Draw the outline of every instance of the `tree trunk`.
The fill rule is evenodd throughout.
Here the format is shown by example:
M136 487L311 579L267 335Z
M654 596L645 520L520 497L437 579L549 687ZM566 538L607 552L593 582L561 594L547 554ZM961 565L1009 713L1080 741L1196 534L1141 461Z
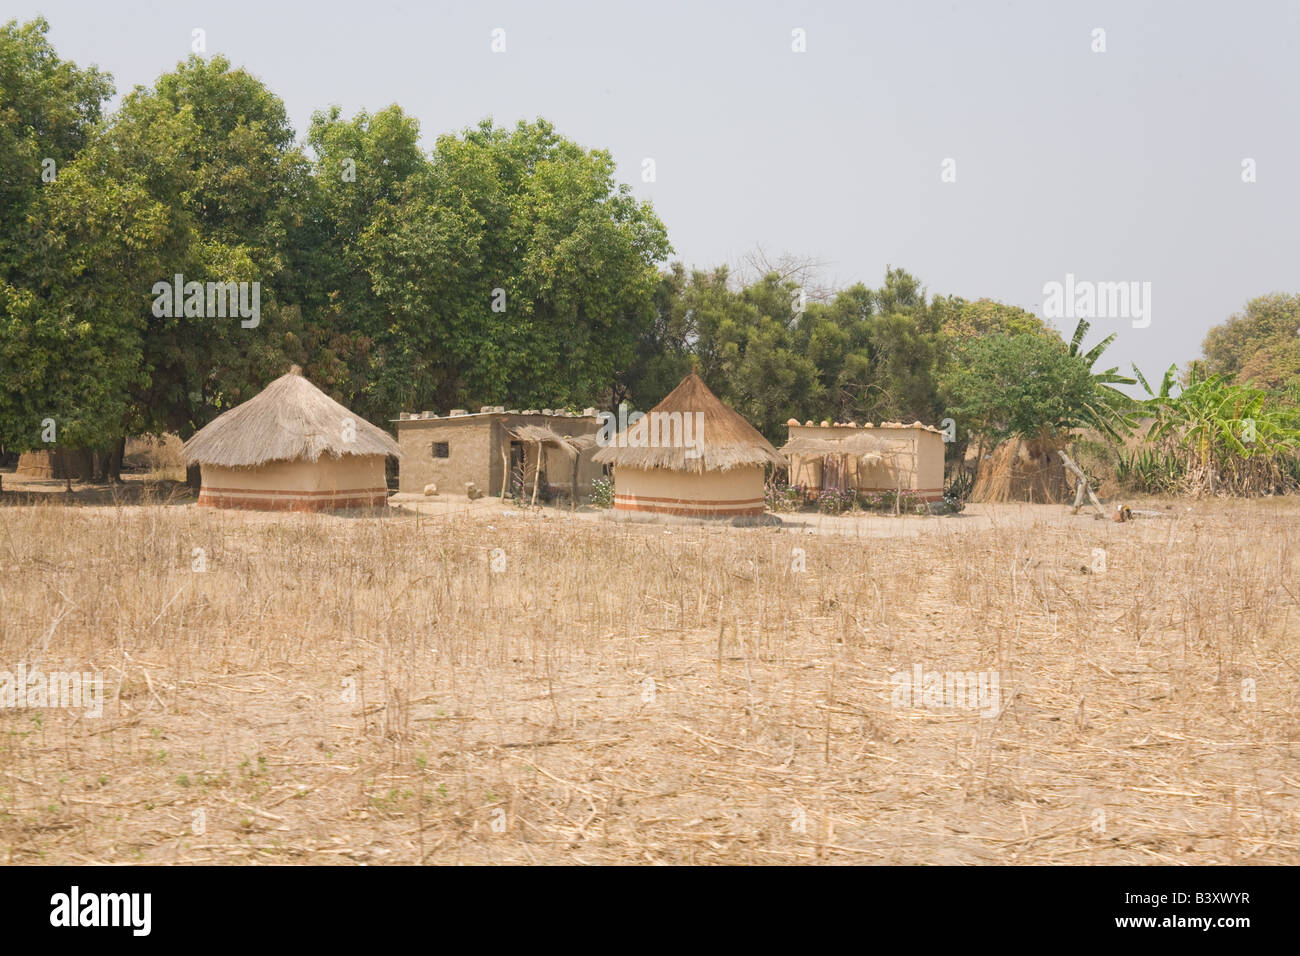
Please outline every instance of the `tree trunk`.
M108 454L105 471L106 480L116 483L121 483L121 471L125 453L126 437L122 436L117 440Z

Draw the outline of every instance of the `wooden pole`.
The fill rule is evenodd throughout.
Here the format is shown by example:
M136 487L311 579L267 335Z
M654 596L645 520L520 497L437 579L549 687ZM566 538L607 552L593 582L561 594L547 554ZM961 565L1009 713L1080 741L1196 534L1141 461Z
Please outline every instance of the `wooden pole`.
M503 470L502 486L500 498L504 501L511 477L509 455L510 443L507 437L502 446Z
M894 460L896 476L895 516L899 516L901 512L901 497L902 471L900 455L896 449L894 456Z
M1068 471L1075 475L1099 515L1104 518L1109 516L1091 488L1085 475L1064 450L1058 450ZM1076 493L1076 511L1081 501L1080 497Z
M542 456L542 444L539 440L537 443L537 463L535 468L534 487L530 507L535 506L540 478L540 471Z
M578 480L581 455L580 450L576 450L572 472L572 480L570 497L571 499L571 512L576 511L576 499L578 495Z

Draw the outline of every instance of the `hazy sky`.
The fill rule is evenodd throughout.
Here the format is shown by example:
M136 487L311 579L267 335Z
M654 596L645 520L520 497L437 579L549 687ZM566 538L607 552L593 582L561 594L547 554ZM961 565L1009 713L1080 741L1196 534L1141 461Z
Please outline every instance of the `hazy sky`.
M1093 334L1121 333L1108 355L1125 368L1135 359L1149 376L1197 355L1205 332L1259 294L1300 288L1300 2L934 2L810 3L606 2L436 3L324 0L307 3L0 0L0 20L45 14L60 55L113 73L119 93L152 80L189 54L194 27L205 29L207 48L260 76L284 101L300 138L314 110L339 103L347 114L397 103L420 120L425 144L489 115L502 124L544 115L571 139L613 152L622 179L655 204L679 258L693 266L735 263L753 246L822 259L828 284L880 283L887 264L918 274L932 293L995 298L1042 313L1044 283L1065 280L1151 282L1150 325L1135 329L1130 319L1095 320ZM656 182L642 183L642 160L655 160ZM491 52L495 28L505 30L505 53ZM1254 159L1256 182L1243 183L1243 159ZM945 159L955 160L956 182L941 181ZM805 30L807 52L793 52L795 29ZM1104 29L1105 52L1094 52L1096 28Z

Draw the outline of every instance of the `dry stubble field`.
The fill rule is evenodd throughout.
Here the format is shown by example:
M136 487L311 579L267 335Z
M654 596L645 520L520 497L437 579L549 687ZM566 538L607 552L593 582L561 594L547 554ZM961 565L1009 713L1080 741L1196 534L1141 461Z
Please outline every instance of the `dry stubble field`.
M395 511L381 517L270 516L172 506L0 508L0 671L24 663L104 674L105 714L96 720L74 710L0 709L0 858L11 863L1261 863L1300 862L1300 607L1295 537L1300 501L1174 503L1168 518L1113 525L1045 506L1008 506L953 518L905 518L871 538L787 530L647 525L503 514L499 506L433 518ZM998 716L891 706L891 670L997 670L1003 692ZM1106 573L1092 572L1092 548L1106 549ZM806 551L806 572L792 570L792 547ZM504 550L504 570L490 570L493 548ZM200 547L208 570L191 570Z

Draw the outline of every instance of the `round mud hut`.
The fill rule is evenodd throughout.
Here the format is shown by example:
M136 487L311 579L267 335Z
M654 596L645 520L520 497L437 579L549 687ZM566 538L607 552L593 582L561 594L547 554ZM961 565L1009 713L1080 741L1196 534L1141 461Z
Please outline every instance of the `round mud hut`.
M219 416L184 443L186 463L202 466L198 506L276 511L325 511L385 505L387 497L385 467L387 455L400 456L399 444L386 432L352 413L305 379L296 365L253 398Z
M764 470L767 465L786 466L785 460L755 428L715 396L694 371L645 416L608 439L594 457L594 462L613 465L615 484L614 509L618 511L709 518L733 518L764 514Z

